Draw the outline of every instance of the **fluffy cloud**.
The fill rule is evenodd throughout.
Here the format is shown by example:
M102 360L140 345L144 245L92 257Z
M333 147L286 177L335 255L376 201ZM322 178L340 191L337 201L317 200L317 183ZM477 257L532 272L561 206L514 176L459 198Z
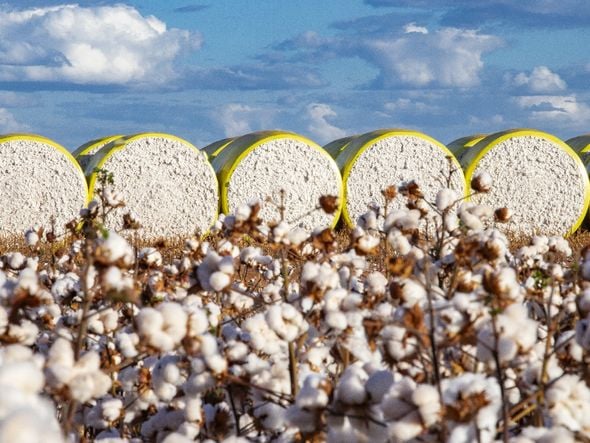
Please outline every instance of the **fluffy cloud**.
M536 121L561 124L565 126L587 130L587 123L590 119L590 106L584 102L580 102L575 95L562 96L554 95L539 95L535 96L525 96L514 98L519 107L529 112L530 119Z
M111 85L164 84L177 76L173 62L183 51L196 50L202 42L200 35L177 29L167 29L166 24L153 16L143 16L133 7L122 5L90 7L82 7L78 5L61 5L52 7L34 8L22 10L0 10L0 81L64 82L78 84Z
M225 136L230 137L240 136L253 131L263 129L267 129L271 126L273 111L266 109L259 108L237 103L231 103L222 106L216 114L217 120L223 128Z
M8 110L4 108L0 108L0 133L7 133L28 131L30 128L26 125L19 123L13 115Z
M337 114L329 105L321 103L311 103L306 108L306 113L309 124L307 128L319 142L324 143L346 136L346 132L342 129L335 126L327 120L337 116Z
M377 68L380 73L371 86L379 88L390 88L402 85L412 87L428 87L432 86L469 88L479 85L479 75L484 65L482 57L485 53L492 51L502 45L502 40L496 36L483 34L475 30L451 28L442 28L432 32L425 28L411 23L403 27L401 33L378 36L349 35L325 38L311 31L278 45L276 49L299 51L300 56L319 61L339 57L359 57Z
M530 74L523 72L518 73L512 80L513 84L518 87L524 87L533 94L549 94L565 90L567 87L566 83L558 74L553 72L547 66L538 66L534 68Z

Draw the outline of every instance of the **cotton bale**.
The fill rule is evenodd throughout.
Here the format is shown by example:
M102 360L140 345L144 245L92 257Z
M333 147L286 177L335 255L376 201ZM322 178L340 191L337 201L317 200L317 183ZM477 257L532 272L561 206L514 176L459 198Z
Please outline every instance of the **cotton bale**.
M187 141L172 135L160 133L142 133L113 140L93 155L87 167L90 192L93 196L98 188L98 174L93 171L97 168L112 173L114 180L114 190L120 194L125 203L125 207L116 209L107 219L107 226L114 229L122 229L122 215L128 212L138 219L141 225L140 234L146 238L184 236L207 232L218 216L218 185L216 176L205 154Z
M65 224L74 219L88 202L88 190L85 178L81 168L74 158L64 147L49 139L38 135L20 134L12 134L0 136L0 204L2 208L0 212L0 235L20 235L27 229L37 224L48 231L55 227L55 234L60 235L65 232Z
M576 153L580 154L584 154L590 152L590 134L586 134L571 138L566 141L566 144L570 146Z
M212 143L208 145L201 149L202 151L206 153L210 161L212 161L227 145L233 141L237 137L229 137L231 138L226 138Z
M447 147L459 161L465 152L470 148L471 148L481 140L486 137L487 134L476 134L468 136L462 137L453 141L447 145Z
M293 226L298 226L309 231L319 227L335 226L340 212L342 201L342 186L341 177L336 163L319 145L301 135L280 131L261 131L238 137L225 146L212 160L212 164L218 175L221 188L221 210L227 214L233 213L240 205L259 200L263 205L259 216L267 222L278 221L282 218L279 208L284 203L284 220ZM339 205L335 213L329 214L317 209L320 197L330 195L338 197Z
M357 137L357 135L353 135L355 136L350 136L338 139L333 141L328 144L323 146L323 149L330 154L332 158L336 159L340 153L348 144L351 141Z
M75 158L80 164L84 172L88 174L93 171L86 171L87 166L90 162L91 157L95 154L101 149L113 141L119 139L123 137L122 135L112 135L110 136L104 137L92 140L82 145L75 150L72 153Z
M461 168L457 160L443 144L420 132L401 129L382 129L357 136L347 141L343 139L330 148L330 144L325 147L335 152L337 145L341 145L335 160L342 171L345 196L345 204L343 210L343 217L348 226L354 226L360 217L371 208L385 208L386 202L382 191L392 185L396 186L414 181L418 184L427 199L434 202L437 192L450 180L450 187L460 195L464 195L465 183ZM402 207L405 203L402 197L398 196L390 204L388 210Z
M494 208L507 207L512 210L513 215L509 223L501 226L503 230L520 235L544 234L549 235L567 235L572 233L581 225L590 200L590 186L587 173L582 162L578 156L568 145L558 138L545 132L529 129L513 129L489 135L467 150L460 160L465 170L466 180L469 185L474 176L485 171L492 177L493 185L489 193L474 196L473 200L478 203L486 204Z

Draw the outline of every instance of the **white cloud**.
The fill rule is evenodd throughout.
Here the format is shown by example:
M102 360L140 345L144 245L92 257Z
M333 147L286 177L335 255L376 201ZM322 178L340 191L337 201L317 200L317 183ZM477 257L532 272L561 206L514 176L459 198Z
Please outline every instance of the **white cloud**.
M216 115L217 119L224 129L224 134L229 137L241 136L252 131L270 127L271 125L273 111L256 108L250 106L237 103L231 103L221 107L219 111Z
M395 38L368 40L364 44L369 60L377 66L381 71L379 79L383 86L390 86L400 82L406 84L417 87L436 85L447 87L473 87L479 85L479 75L484 65L482 55L499 47L502 41L497 37L491 35L481 34L474 30L465 30L453 28L443 28L432 33L426 34L414 32Z
M4 108L0 108L0 134L4 133L4 134L8 133L28 131L30 128L26 125L19 123L13 115L8 110Z
M403 29L404 29L404 33L408 34L411 33L415 33L428 34L429 32L427 28L425 27L417 26L415 22L411 22L411 23L406 24Z
M522 86L527 87L530 92L537 94L547 94L565 90L567 87L566 83L558 74L553 72L547 66L536 66L529 75L524 72L520 72L514 77L513 82L516 86Z
M346 132L342 129L335 126L328 121L329 118L336 117L337 114L329 105L321 103L311 103L306 107L307 117L309 124L307 129L312 133L314 137L322 143L328 142L346 136Z
M178 29L168 29L165 23L153 16L143 16L133 7L122 5L91 7L81 7L77 5L63 5L59 6L18 10L0 10L0 81L30 81L69 82L79 84L163 84L175 77L174 61L184 51L197 49L203 43L200 35Z
M427 104L423 102L406 98L399 98L396 100L391 102L387 102L382 106L386 111L395 112L410 112L419 113L434 112L440 109L436 106Z
M538 95L534 96L524 96L515 98L517 105L523 109L530 110L530 119L540 121L564 124L570 126L586 126L590 118L590 106L585 103L579 101L575 95L563 96L551 95Z

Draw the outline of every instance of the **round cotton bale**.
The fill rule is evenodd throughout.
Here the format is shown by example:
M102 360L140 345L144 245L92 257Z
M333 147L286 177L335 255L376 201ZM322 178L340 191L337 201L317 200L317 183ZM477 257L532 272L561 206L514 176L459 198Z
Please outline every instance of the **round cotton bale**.
M34 225L41 225L47 232L54 228L57 235L64 234L66 224L78 216L79 212L88 202L88 190L85 177L79 165L74 158L64 147L49 139L38 135L20 134L13 134L0 137L0 232L2 236L19 235Z
M459 138L446 145L447 147L459 161L467 149L471 148L480 141L488 135L486 134L476 134L468 136Z
M241 205L257 200L262 203L261 218L267 222L276 222L281 220L280 205L283 194L284 220L293 226L298 226L309 231L319 227L335 226L341 209L342 195L342 185L340 173L334 160L319 146L311 140L293 133L278 131L263 131L245 135L234 140L223 148L211 162L217 173L221 187L221 206L223 213L231 214ZM320 197L327 195L337 196L340 204L334 214L329 214L317 209Z
M113 140L92 156L87 168L91 195L96 193L98 174L93 172L96 167L113 174L114 188L122 197L126 206L116 210L107 218L107 227L121 230L123 214L129 212L136 217L141 225L139 232L144 238L187 236L196 233L205 234L218 216L218 184L216 176L205 154L188 142L173 135L158 133L142 133Z
M323 149L329 153L332 157L332 158L336 159L340 153L348 144L351 141L357 137L357 135L353 135L355 136L350 136L335 140L324 146L323 145Z
M493 182L492 190L488 193L474 196L474 201L496 208L507 207L512 210L513 216L509 223L497 226L505 231L521 235L543 234L550 235L568 235L575 231L582 222L590 200L590 186L587 173L582 162L578 156L566 143L554 136L540 131L528 129L514 129L493 134L484 138L462 156L461 162L465 169L467 184L477 174L485 171L491 175Z
M230 143L236 138L232 137L230 138L226 138L215 142L208 145L201 149L201 150L207 154L210 161L211 161Z
M88 165L92 156L109 143L122 137L122 135L113 135L109 136L92 140L78 147L72 154L81 166L83 171L87 174L93 171L85 171Z
M587 153L590 152L590 134L586 134L580 136L574 137L567 140L566 142L573 150L579 154Z
M384 208L386 204L382 191L392 185L396 186L413 180L419 185L426 198L433 202L440 188L445 186L450 176L450 185L460 196L464 194L465 184L461 167L453 155L443 144L420 132L401 129L383 129L358 136L347 142L336 158L337 163L342 171L345 196L345 204L343 210L343 217L348 226L354 226L359 218L371 208ZM406 203L402 197L398 196L390 204L387 210L401 208Z

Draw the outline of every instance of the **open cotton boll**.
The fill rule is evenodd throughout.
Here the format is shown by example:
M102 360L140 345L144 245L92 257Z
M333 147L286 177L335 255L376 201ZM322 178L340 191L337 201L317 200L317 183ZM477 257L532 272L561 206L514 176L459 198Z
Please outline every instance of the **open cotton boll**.
M280 206L284 203L284 220L289 226L302 228L309 232L318 227L328 227L336 225L342 202L342 182L337 166L330 156L312 141L292 133L277 131L263 131L249 134L236 138L224 147L211 161L218 175L221 186L221 210L226 214L234 214L244 204L255 200L261 202L262 206L259 215L265 222L278 222L282 220ZM339 201L335 212L330 215L318 208L320 197L329 195L338 197Z
M413 180L417 183L425 197L430 201L434 201L442 183L446 183L451 176L450 187L460 195L465 193L465 184L460 165L443 144L420 132L398 129L385 129L367 133L348 140L342 149L334 152L336 161L342 172L345 191L345 204L343 210L343 218L350 227L356 225L360 217L370 208L380 208L379 225L383 225L383 213L405 207L404 199L399 195L392 200L385 212L386 199L382 192L388 187L406 184Z
M163 351L170 351L180 344L187 331L187 322L188 316L179 304L171 302L160 303L155 309L150 307L143 308L136 317L138 332L141 338L145 339L147 344Z
M34 135L15 134L0 137L0 205L3 209L0 213L0 235L21 235L33 222L44 228L48 233L54 225L56 236L66 233L65 225L77 216L79 212L87 203L88 191L85 178L80 167L73 157L65 148L46 138Z
M105 146L94 155L86 168L91 196L97 191L98 174L93 169L99 168L112 174L114 179L113 190L117 192L125 202L125 206L114 210L107 218L106 223L107 227L118 230L123 227L122 215L131 212L141 225L139 232L142 236L150 238L166 236L188 236L198 232L202 234L206 233L217 217L218 207L218 186L216 176L205 154L186 141L168 134L152 133L144 133L116 139Z
M584 164L572 149L556 137L540 131L524 129L515 129L490 135L482 139L462 156L461 163L465 169L466 179L471 185L472 190L477 191L479 187L487 187L482 172L488 173L493 183L488 192L475 195L472 199L476 203L488 205L493 208L509 208L513 215L507 222L499 225L498 229L516 234L528 234L535 232L544 234L565 235L573 232L579 227L585 215L590 199L590 184Z

